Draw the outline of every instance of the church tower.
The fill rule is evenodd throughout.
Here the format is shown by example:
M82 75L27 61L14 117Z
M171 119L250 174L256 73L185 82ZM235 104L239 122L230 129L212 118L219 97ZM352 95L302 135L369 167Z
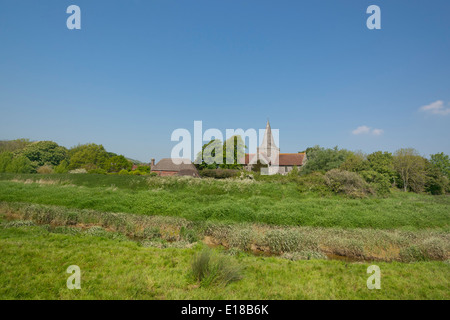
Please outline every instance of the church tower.
M278 162L280 150L275 143L269 121L268 119L266 127L261 145L257 149L258 158L264 162L268 160L271 165L277 165L279 161Z

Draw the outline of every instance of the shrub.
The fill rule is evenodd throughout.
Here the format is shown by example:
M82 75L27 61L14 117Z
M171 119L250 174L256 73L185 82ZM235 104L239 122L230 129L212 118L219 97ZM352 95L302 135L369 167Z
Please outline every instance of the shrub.
M37 169L37 173L42 174L50 174L54 172L53 168L49 165L44 165L42 166Z
M8 172L15 173L30 173L35 172L32 164L30 160L27 158L23 156L19 156L15 158L14 158L10 164L6 167L6 171Z
M300 192L318 192L322 194L328 192L330 190L327 185L325 179L324 174L323 174L319 172L314 172L312 173L307 175L301 176L301 177L297 179L298 188Z
M118 174L121 175L128 175L131 173L127 170L125 169L121 169L123 170L120 170Z
M367 182L373 187L377 194L382 195L386 195L390 193L390 189L391 185L390 181L389 176L380 173L373 170L367 170L359 173L363 178L366 182Z
M143 233L143 237L147 239L152 239L161 238L161 234L160 229L159 227L148 227L144 229Z
M0 153L0 172L6 172L9 165L13 160L13 154L10 152L4 152Z
M192 229L188 229L184 227L181 227L180 231L180 235L182 238L190 243L196 242L198 241L198 237L196 232Z
M345 194L352 197L362 197L369 193L370 193L369 185L365 182L363 178L356 173L352 172L344 171L337 169L333 169L325 174L325 179L326 183L330 188L333 192Z
M240 267L232 262L232 261L229 257L214 255L211 249L205 248L199 253L195 255L191 266L194 279L198 281L202 285L207 286L213 284L226 285L229 283L242 279L242 271Z
M62 173L66 173L70 170L68 169L69 165L68 161L64 159L64 160L61 161L59 165L55 167L54 172L62 174Z
M199 173L201 177L209 177L217 179L221 179L237 177L238 176L240 172L239 170L227 169L203 169L205 170L200 170Z
M99 168L95 168L97 169L92 169L87 172L90 174L107 174L106 170Z

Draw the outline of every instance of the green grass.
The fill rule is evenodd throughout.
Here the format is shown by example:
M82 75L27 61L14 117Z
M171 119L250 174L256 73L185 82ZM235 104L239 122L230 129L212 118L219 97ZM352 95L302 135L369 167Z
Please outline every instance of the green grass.
M86 208L102 211L181 217L193 221L248 222L256 222L274 225L356 228L419 230L432 228L448 231L450 218L450 196L435 196L397 192L386 198L378 198L352 199L341 196L320 196L316 194L301 192L295 182L253 182L234 180L189 179L173 178L94 175L85 174L59 175L16 175L0 174L0 201L13 202L27 202L40 204L55 205L82 209Z
M356 228L350 229L334 228L273 226L254 223L229 224L209 221L191 221L177 217L151 216L123 213L100 212L88 209L80 209L34 204L0 202L0 216L11 220L8 225L15 226L37 224L59 229L63 231L77 232L88 227L89 233L93 232L102 234L108 230L110 235L116 233L144 243L149 246L163 247L169 245L167 242L176 242L176 246L185 246L203 239L205 243L225 246L230 249L236 249L249 252L280 255L290 253L289 258L327 257L325 255L337 255L356 260L397 261L407 262L427 260L446 260L450 258L450 236L448 232L433 229L412 231L390 230L379 230L367 228Z
M271 257L256 257L243 254L231 258L243 268L243 278L226 286L202 286L190 277L191 265L194 255L201 250L200 246L190 249L168 249L146 248L134 242L95 236L74 235L54 233L40 226L23 226L19 227L0 228L0 299L7 299L449 299L449 278L450 266L447 262L393 263L375 263L382 269L381 290L368 290L366 286L368 263L348 263L340 261L313 260L309 261L293 261ZM66 286L67 275L66 270L69 265L78 265L81 269L81 290L69 290Z

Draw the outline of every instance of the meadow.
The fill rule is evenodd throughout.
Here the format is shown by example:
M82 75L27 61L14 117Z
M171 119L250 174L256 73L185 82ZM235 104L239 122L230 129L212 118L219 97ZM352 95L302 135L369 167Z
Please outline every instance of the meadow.
M322 195L315 192L303 192L295 182L264 182L249 180L230 180L196 179L172 177L146 177L134 176L74 174L26 175L0 174L0 201L13 202L26 202L40 204L64 206L69 208L90 209L106 212L118 212L179 217L194 221L217 221L230 223L253 222L273 225L355 228L418 230L423 229L439 229L448 231L450 219L450 196L433 196L395 191L388 197L370 197L359 199L354 199L332 194Z
M408 193L394 191L387 197L371 196L355 199L344 196L305 190L294 181L263 181L230 179L226 180L83 174L50 174L46 175L0 174L0 298L5 299L449 299L450 243L450 197ZM216 253L242 269L238 281L227 284L205 284L192 276L193 257L205 247L210 247ZM82 290L68 290L65 285L68 275L64 271L71 264L79 265L83 272ZM382 273L382 290L367 290L367 267L372 264L380 266Z
M355 263L327 260L292 261L275 257L254 256L243 254L229 257L243 267L243 278L226 286L201 286L189 274L193 254L200 250L201 244L191 248L170 248L164 249L141 246L135 242L92 235L87 236L53 233L40 226L0 228L0 298L5 299L449 299L449 276L450 266L447 262L377 263L382 273L381 290L368 290L366 286L368 262ZM81 290L67 290L67 266L74 264L81 268Z

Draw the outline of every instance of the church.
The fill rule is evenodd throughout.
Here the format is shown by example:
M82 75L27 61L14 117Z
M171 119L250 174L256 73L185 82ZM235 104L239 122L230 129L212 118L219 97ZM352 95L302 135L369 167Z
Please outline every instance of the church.
M279 174L283 175L289 173L295 166L299 168L305 164L307 159L306 157L306 153L280 153L280 148L275 143L269 121L267 121L263 139L255 154L246 154L244 162L245 168L247 170L251 170L253 166L257 164L258 160L262 164L268 165L267 168L261 168L261 172L268 175Z

